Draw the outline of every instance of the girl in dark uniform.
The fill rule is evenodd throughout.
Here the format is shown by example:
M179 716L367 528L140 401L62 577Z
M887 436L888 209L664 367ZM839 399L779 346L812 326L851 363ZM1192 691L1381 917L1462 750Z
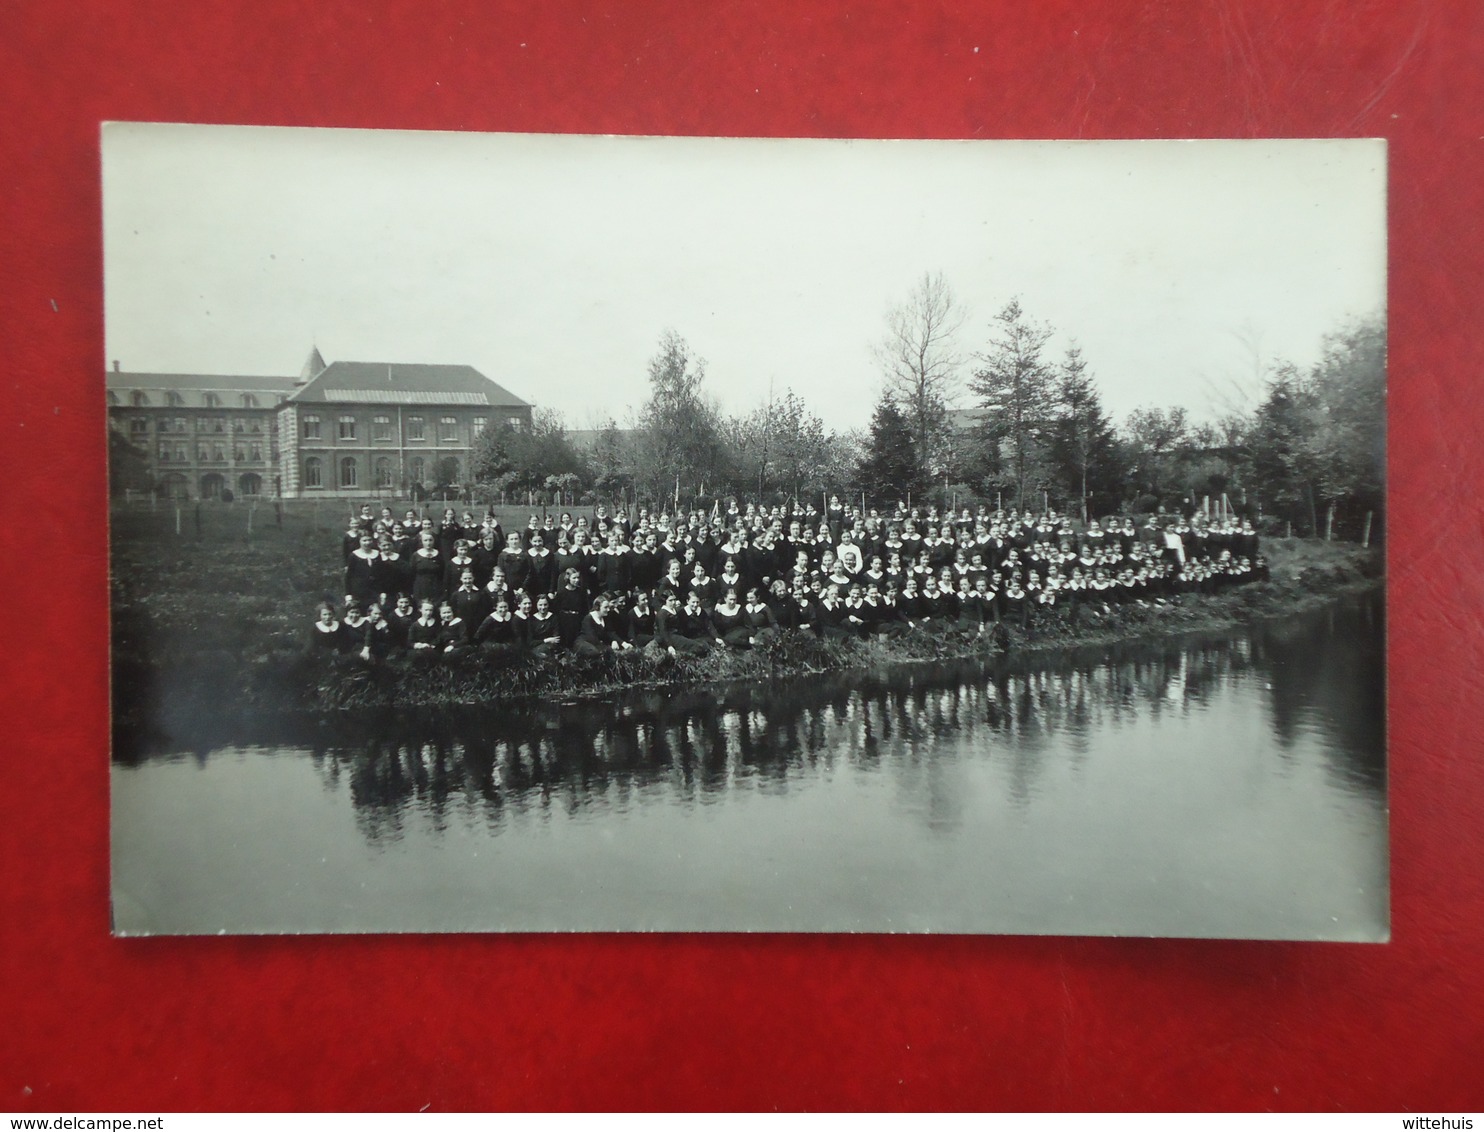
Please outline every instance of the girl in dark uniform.
M379 560L377 574L377 588L380 600L385 603L394 601L397 596L411 593L411 579L407 568L408 564L402 556L396 544L390 537L386 535L378 548Z
M461 527L457 520L455 511L451 508L446 508L443 513L443 517L438 529L436 541L437 547L446 559L453 556L456 544L463 536Z
M420 616L409 628L408 634L409 648L415 658L426 659L437 654L441 627L436 614L436 604L432 598L425 598L419 602Z
M628 642L622 640L613 626L608 623L611 604L606 594L599 594L594 600L591 611L584 617L581 628L573 649L575 656L587 658L600 657L611 651L618 651L630 648Z
M440 626L437 641L437 648L440 653L451 658L461 657L469 651L472 629L458 616L451 603L445 602L439 608Z
M417 614L407 593L399 593L395 601L395 605L385 618L389 628L390 643L392 652L399 652L408 648L408 632L411 626L417 619Z
M713 627L707 612L703 607L699 598L695 593L690 593L678 615L673 620L673 632L689 641L701 643L706 650L722 643Z
M438 602L442 597L444 578L444 557L436 548L434 535L426 529L420 535L421 546L412 554L411 569L413 579L412 594L414 601L420 605L425 601Z
M776 635L778 630L777 621L772 608L762 600L760 589L754 588L748 591L743 610L754 643Z
M516 630L508 601L502 597L497 602L493 611L480 625L476 631L475 638L476 643L483 646L513 646L518 644Z
M579 634L584 616L591 606L591 598L582 583L582 574L574 567L567 570L562 588L558 590L555 600L555 615L557 619L558 632L563 646L571 650Z
M724 595L711 612L712 627L715 633L728 647L741 650L750 647L752 638L751 627L739 602L736 588L728 588Z
M548 658L554 649L561 646L561 638L555 615L551 608L551 599L547 594L537 596L529 627L530 635L530 647L533 653L543 659Z
M625 635L630 645L636 649L645 649L654 641L656 629L656 616L650 605L649 595L644 589L636 590L633 605L624 616Z
M513 590L525 589L527 568L525 555L521 547L519 533L512 532L507 538L505 547L497 557L497 567L503 571L506 582Z
M342 632L342 626L335 616L333 607L326 602L318 606L318 615L309 636L311 651L321 655L339 655L347 650L348 639Z
M693 565L693 573L687 584L688 594L697 597L702 607L708 609L715 603L716 595L716 585L708 575L703 564L698 561Z
M838 587L831 585L826 589L822 598L816 605L814 611L814 631L822 640L838 640L847 638L850 634L845 624L847 614L843 603L840 598Z
M531 537L531 545L526 555L526 569L524 589L533 596L553 593L557 587L556 565L550 551L545 548L543 535L536 534Z
M469 626L476 627L484 620L490 608L487 592L475 586L473 569L467 566L462 572L459 584L449 599L459 617Z
M474 563L468 552L468 543L464 540L459 540L455 545L454 553L447 561L445 567L445 593L450 596L459 588L463 581L463 573L467 570L472 570Z
M374 546L374 539L368 530L359 534L359 545L346 559L344 591L348 601L353 600L367 604L375 603L380 595L380 557Z

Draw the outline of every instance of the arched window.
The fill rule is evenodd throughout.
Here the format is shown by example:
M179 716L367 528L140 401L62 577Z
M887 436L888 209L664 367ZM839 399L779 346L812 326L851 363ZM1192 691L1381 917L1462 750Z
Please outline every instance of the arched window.
M131 395L131 404L136 407L143 407L149 405L149 400L146 394L141 391L134 391Z
M425 461L423 457L417 456L412 458L409 462L409 477L412 483L422 483L425 478Z
M221 399L217 394L209 392L205 394L204 401L206 407L211 408L218 408L221 404Z
M321 458L317 457L307 457L304 464L304 482L306 487L318 488L322 486Z
M248 393L244 393L241 398L242 406L250 409L258 407L258 401L254 394ZM256 492L251 493L256 495Z
M108 391L107 396L107 403L110 405L119 405L119 400L116 394L112 391Z
M352 488L357 486L357 463L355 457L343 457L340 462L339 467L340 471L339 484L341 488Z
M258 496L261 491L261 476L255 473L247 473L239 476L239 493L244 496Z
M391 460L386 457L376 459L375 467L376 487L381 488L389 488L393 484Z
M183 406L184 400L180 394L172 391L167 393L166 398L167 405L172 406Z

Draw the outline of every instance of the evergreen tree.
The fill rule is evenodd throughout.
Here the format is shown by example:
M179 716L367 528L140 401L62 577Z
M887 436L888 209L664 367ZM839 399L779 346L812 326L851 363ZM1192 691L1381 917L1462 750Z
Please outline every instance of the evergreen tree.
M884 391L874 411L864 452L856 474L857 486L871 498L881 502L906 498L910 494L921 494L922 483L918 478L918 464L912 432L908 420L889 393Z
M1089 517L1089 494L1100 496L1106 502L1118 493L1117 445L1112 424L1103 409L1095 383L1079 347L1073 343L1057 373L1056 404L1057 417L1051 444L1052 468L1066 497L1078 500L1083 521Z
M1046 476L1043 461L1055 404L1054 371L1042 356L1052 332L1049 325L1028 319L1017 300L1012 300L993 320L989 348L977 355L979 364L968 384L987 411L982 436L991 453L990 466L998 464L1007 472L1017 507L1025 507L1031 491Z

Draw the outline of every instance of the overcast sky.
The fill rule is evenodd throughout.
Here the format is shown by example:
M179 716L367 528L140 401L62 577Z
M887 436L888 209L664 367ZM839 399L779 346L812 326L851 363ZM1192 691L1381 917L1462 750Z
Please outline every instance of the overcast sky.
M835 429L865 425L882 381L870 347L883 336L886 314L926 272L941 271L968 312L963 349L983 347L990 318L1012 297L1055 329L1058 354L1075 335L1116 418L1141 405L1183 405L1201 419L1221 410L1212 391L1253 376L1253 354L1311 362L1326 330L1385 305L1385 149L1380 141L1085 142L744 140L463 134L109 124L103 144L107 356L133 371L295 375L313 344L332 360L469 363L531 402L560 410L575 428L638 406L647 394L646 366L664 329L674 328L708 364L708 386L728 412L742 412L791 386Z

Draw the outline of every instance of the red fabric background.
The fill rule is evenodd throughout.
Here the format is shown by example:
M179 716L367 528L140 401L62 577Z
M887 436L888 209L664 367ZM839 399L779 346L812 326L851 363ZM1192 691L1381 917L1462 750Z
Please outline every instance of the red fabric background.
M16 2L0 9L0 327L6 552L0 559L10 632L0 654L7 722L0 810L0 1109L620 1107L1479 1108L1484 1104L1484 797L1481 468L1480 219L1484 215L1483 8L1473 0L884 4L763 0L725 5L638 2L515 4L462 0L221 0L209 4ZM991 938L799 937L473 937L113 941L108 934L104 424L98 124L105 119L477 130L916 137L1385 136L1392 140L1391 603L1394 942L1386 946Z

